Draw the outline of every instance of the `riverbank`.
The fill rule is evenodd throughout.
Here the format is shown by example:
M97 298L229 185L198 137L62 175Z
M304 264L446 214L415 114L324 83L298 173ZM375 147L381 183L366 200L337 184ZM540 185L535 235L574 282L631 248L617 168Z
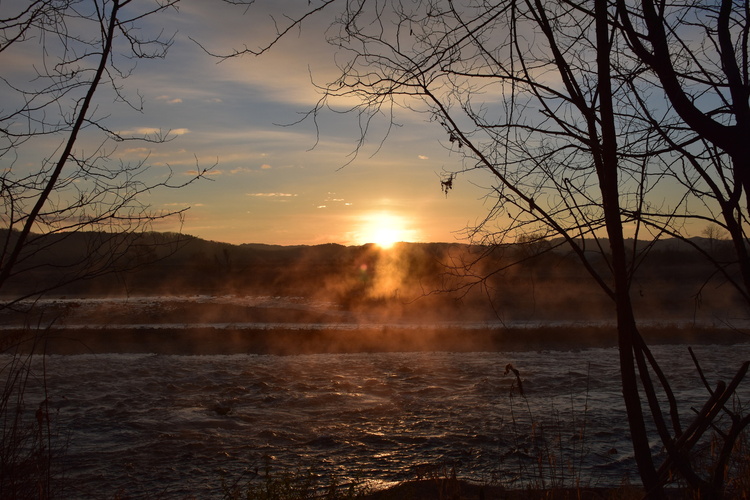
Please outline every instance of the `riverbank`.
M595 315L586 320L533 318L515 319L441 316L435 313L431 318L394 316L343 310L330 304L315 302L299 297L249 297L221 296L161 297L82 299L53 299L18 304L0 310L0 345L13 345L13 339L28 338L30 333L38 332L47 352L58 354L111 353L206 354L236 354L240 353L285 355L318 353L453 351L458 352L480 352L613 347L617 345L616 327L613 323ZM742 318L726 321L659 320L643 318L638 321L641 332L650 344L723 344L749 342L750 323Z
M62 328L52 327L38 333L47 354L125 353L189 354L258 354L291 355L315 353L404 352L438 351L461 352L491 352L537 350L562 350L616 346L617 338L614 328L605 326L560 325L517 328L467 328L458 326L442 327L411 325L400 326L318 325L188 325L85 325ZM645 326L640 330L649 344L727 344L748 342L748 336L742 332L725 328L691 327L674 325ZM0 333L5 346L15 338L27 338L29 332L22 329L4 328ZM35 349L43 345L37 341Z
M643 498L644 494L642 489L634 486L624 486L617 488L564 488L542 489L507 489L500 486L482 485L456 479L443 478L409 481L384 490L366 494L362 498L366 500L433 500L437 499L454 500L613 500L639 500ZM679 489L667 489L667 499L677 500L693 498L687 491Z

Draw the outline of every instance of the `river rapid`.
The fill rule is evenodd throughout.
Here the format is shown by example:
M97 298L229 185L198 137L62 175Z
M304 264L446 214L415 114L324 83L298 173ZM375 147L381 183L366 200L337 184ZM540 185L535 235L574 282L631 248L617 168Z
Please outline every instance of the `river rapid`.
M336 477L339 482L370 481L374 486L455 472L462 478L517 487L555 480L568 485L616 486L628 481L637 483L620 387L616 348L593 348L504 352L426 352L338 353L279 356L250 354L212 355L133 354L93 354L51 355L35 360L35 374L46 373L47 395L42 393L41 377L30 387L26 398L30 409L47 397L59 439L67 443L64 458L67 496L75 498L111 498L116 495L132 498L221 498L222 486L255 480L266 471L301 471ZM671 380L685 421L708 397L684 345L656 345L652 350ZM710 382L731 377L742 362L750 357L750 344L695 346L695 351ZM750 400L750 385L745 381L738 392L743 402ZM519 371L519 378L505 368L509 363ZM544 456L544 469L540 469L538 458Z

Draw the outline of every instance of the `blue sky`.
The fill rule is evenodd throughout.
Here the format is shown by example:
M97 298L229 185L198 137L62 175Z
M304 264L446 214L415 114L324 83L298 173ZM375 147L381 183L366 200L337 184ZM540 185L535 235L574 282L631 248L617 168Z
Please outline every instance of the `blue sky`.
M485 193L465 176L447 198L441 190L440 177L443 168L456 169L462 159L445 149L442 129L422 115L401 110L395 117L399 124L380 147L387 118L378 123L354 162L348 163L359 135L356 115L325 113L319 119L319 137L311 121L287 127L315 104L319 97L310 80L326 84L336 73L334 53L325 41L324 33L334 12L323 13L261 57L247 56L222 62L206 54L191 38L216 52L261 44L273 34L272 10L290 5L306 6L306 2L258 1L247 10L218 1L184 0L177 10L153 16L140 26L146 31L174 34L174 43L165 59L139 61L131 76L123 81L126 95L143 97L142 113L114 101L112 92L105 89L97 95L97 116L105 117L108 128L122 132L171 131L175 140L159 145L135 143L118 144L114 158L136 162L148 156L154 176L163 175L163 166L168 164L178 178L187 178L197 167L213 167L208 178L179 190L155 190L146 201L156 210L189 207L181 231L203 238L233 243L308 244L329 243L360 244L380 238L414 241L454 241L461 237L461 230L486 214L481 197ZM27 53L6 54L4 75L19 77L31 68L34 46ZM20 161L32 168L40 163L42 153L49 155L56 144L48 141L44 147L26 151ZM175 230L174 221L157 224L157 230Z

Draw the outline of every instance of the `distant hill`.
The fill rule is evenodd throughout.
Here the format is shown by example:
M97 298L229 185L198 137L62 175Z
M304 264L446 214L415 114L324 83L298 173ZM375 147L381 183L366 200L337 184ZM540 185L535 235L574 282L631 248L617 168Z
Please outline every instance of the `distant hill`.
M612 305L567 247L554 241L502 246L494 248L453 243L400 243L390 250L382 250L375 245L345 246L336 244L284 246L253 243L238 245L209 241L187 235L155 232L139 234L73 233L34 238L15 275L1 294L10 299L48 289L56 296L135 296L200 294L303 297L332 304L346 310L387 310L390 315L440 315L460 318L565 319L611 317ZM712 265L686 242L676 240L661 240L638 259L633 287L636 306L642 317L686 318L696 315L712 317L745 315L745 305ZM721 259L732 257L726 241L696 238L691 242ZM592 251L593 264L604 271L607 259ZM639 241L634 245L643 251L647 245ZM5 231L0 236L13 239L14 235Z

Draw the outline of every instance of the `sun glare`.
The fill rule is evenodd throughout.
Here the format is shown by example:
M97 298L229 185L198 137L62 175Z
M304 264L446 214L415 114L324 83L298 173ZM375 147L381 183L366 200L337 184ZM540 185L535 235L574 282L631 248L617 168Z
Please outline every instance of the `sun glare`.
M363 219L357 239L360 244L373 243L384 249L390 248L396 243L409 240L411 231L406 227L406 223L403 218L390 213L377 213L375 214L370 214Z
M382 248L389 248L399 241L399 231L388 228L382 228L382 229L373 234L373 242Z

